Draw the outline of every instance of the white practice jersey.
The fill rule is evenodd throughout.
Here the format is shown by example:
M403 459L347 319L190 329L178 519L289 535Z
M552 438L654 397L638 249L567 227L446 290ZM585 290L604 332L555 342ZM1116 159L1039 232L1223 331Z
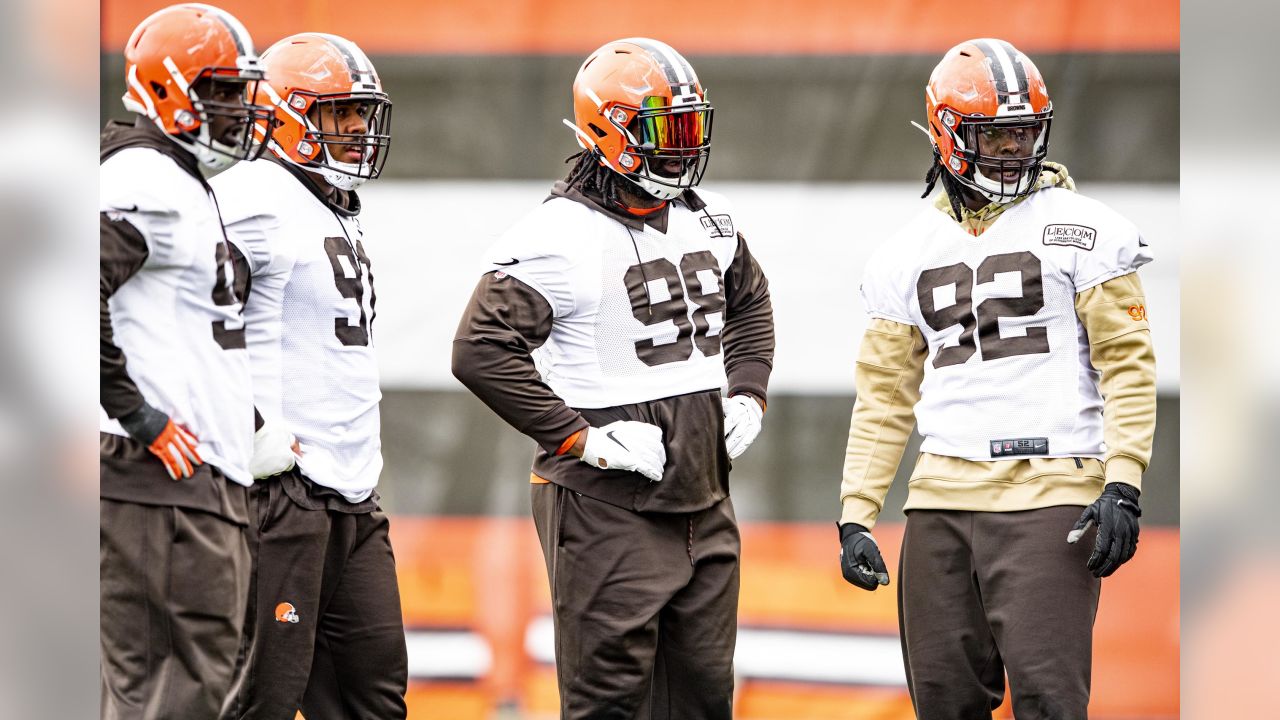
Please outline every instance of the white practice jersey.
M1103 404L1098 385L1099 375L1090 362L1088 338L1075 310L1076 293L1133 272L1153 258L1135 225L1100 203L1063 188L1039 190L1001 215L983 234L975 238L939 209L929 207L875 253L866 270L860 292L869 315L918 327L929 345L920 400L914 409L925 452L979 461L1001 459L1024 452L1051 457L1104 457Z
M114 340L126 358L128 373L148 403L190 429L199 439L197 450L203 460L240 485L253 484L247 467L252 453L254 426L249 360L245 345L242 305L234 290L235 275L214 200L202 184L168 157L153 149L137 147L122 150L101 163L99 211L127 221L145 238L148 255L142 268L119 287L108 302ZM125 437L129 435L100 408L100 430Z
M646 224L643 230L634 229L573 199L557 197L545 202L508 230L485 255L486 270L506 273L538 291L552 308L555 318L549 341L535 354L548 386L572 408L602 408L647 401L719 388L726 383L720 337L725 320L726 300L723 279L735 256L738 240L731 208L720 195L698 189L697 194L708 206L695 212L680 201L671 201L665 234Z
M245 310L257 408L267 420L280 420L298 438L302 455L297 463L311 481L338 491L351 502L361 502L372 494L382 469L379 405L381 394L373 338L375 292L366 241L357 218L337 214L286 168L271 160L264 159L237 165L213 179L229 236L251 265L252 284Z

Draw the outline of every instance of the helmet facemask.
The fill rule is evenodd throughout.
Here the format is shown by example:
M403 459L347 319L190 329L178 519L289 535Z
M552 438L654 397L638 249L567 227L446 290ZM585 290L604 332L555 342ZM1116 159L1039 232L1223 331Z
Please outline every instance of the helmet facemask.
M961 184L997 204L1006 204L1025 196L1033 190L1046 157L1052 114L1051 109L1042 113L994 118L983 117L959 118L958 127L952 133L955 150L946 169ZM944 109L942 120L950 131L955 125L957 114Z
M307 109L301 119L306 131L305 136L297 145L298 154L312 158L304 167L321 175L330 185L345 191L355 190L367 181L379 176L388 156L390 142L391 102L384 93L330 95L318 95L297 91L289 98L289 107L295 109L300 106ZM366 132L361 133L343 132L351 125L350 113L356 113Z
M248 70L210 69L201 72L186 91L193 111L179 110L174 123L181 129L191 125L193 118L183 116L193 114L199 126L170 137L193 154L209 174L217 174L239 161L257 159L265 146L265 140L255 136L253 128L260 124L269 128L274 112L272 108L251 103L264 76L255 61L254 67ZM231 102L220 98L235 97Z
M700 183L709 160L713 109L709 103L695 99L682 104L666 105L666 98L650 96L639 109L615 104L604 116L622 132L627 142L616 163L623 169L622 175L656 198L668 201Z

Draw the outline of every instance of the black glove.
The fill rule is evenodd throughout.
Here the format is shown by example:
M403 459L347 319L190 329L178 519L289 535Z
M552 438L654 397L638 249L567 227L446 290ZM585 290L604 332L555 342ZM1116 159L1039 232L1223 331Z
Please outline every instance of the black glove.
M888 573L877 544L867 528L857 523L848 523L842 526L838 524L841 543L841 568L844 580L864 590L873 591L880 585L889 585Z
M1094 576L1101 578L1108 576L1135 555L1139 534L1139 521L1142 513L1138 503L1140 491L1127 483L1113 482L1107 484L1098 499L1086 508L1068 535L1067 541L1074 544L1094 522L1098 527L1094 549L1086 565Z

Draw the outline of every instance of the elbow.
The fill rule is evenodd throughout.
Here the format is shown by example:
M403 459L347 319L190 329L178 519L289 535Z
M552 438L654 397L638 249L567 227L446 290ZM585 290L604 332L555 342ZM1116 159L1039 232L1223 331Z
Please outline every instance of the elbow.
M454 340L451 362L451 371L454 377L466 387L471 388L476 379L475 369L476 363L470 360L466 340Z

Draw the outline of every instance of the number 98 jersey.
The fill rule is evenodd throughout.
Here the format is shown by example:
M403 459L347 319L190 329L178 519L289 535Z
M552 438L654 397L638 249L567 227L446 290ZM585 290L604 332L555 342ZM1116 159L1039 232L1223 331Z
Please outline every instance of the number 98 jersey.
M979 461L999 459L1011 453L1055 457L1102 457L1105 451L1099 374L1090 361L1088 336L1076 313L1075 295L1108 280L1134 272L1152 258L1135 225L1100 203L1060 187L1037 191L1007 211L979 237L971 236L946 214L931 206L873 255L861 285L862 300L869 316L917 326L928 344L920 400L914 409L925 452Z
M724 278L739 244L731 210L721 196L700 189L671 202L664 232L640 222L638 230L568 197L552 197L518 222L485 254L486 270L506 273L536 290L550 305L554 319L549 341L538 350L537 360L549 386L567 405L577 408L601 408L637 403L719 388L726 383L720 336L726 313Z

